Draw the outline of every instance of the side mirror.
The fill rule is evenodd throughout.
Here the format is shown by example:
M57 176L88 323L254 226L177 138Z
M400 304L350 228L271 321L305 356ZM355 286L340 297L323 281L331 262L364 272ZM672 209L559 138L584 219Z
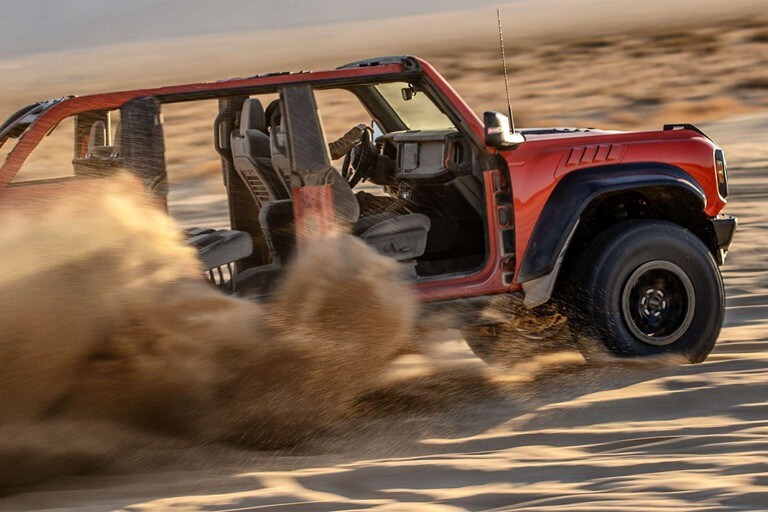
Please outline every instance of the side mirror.
M485 144L490 147L499 148L510 148L518 145L525 141L524 137L521 133L511 130L509 118L501 113L493 111L488 111L484 113L484 122Z

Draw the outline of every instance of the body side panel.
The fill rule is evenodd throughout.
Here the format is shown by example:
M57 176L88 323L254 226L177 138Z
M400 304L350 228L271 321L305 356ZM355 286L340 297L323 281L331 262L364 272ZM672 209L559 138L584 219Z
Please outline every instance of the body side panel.
M535 227L556 186L569 174L587 169L620 164L651 164L656 163L680 169L702 190L706 198L705 213L711 217L717 215L727 203L719 196L714 169L714 152L716 145L698 133L688 130L669 130L671 131L627 133L530 141L522 144L513 150L502 153L508 164L513 193L516 223L516 245L518 273L528 247ZM620 158L608 161L596 157L611 153L611 147L602 147L620 145ZM562 210L560 214L567 217L575 216L578 212ZM572 157L575 148L583 154L578 158ZM568 165L569 161L576 160L574 165Z

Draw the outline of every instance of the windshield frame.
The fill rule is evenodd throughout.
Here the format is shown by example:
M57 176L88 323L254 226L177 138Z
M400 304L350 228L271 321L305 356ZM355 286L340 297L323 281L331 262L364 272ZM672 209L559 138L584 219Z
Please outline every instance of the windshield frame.
M372 83L372 88L385 104L386 103L405 129L415 131L458 130L456 124L451 120L450 116L439 107L438 103L434 101L424 89L417 86L411 82L399 81ZM408 89L412 90L412 96L406 100L403 96L403 91Z

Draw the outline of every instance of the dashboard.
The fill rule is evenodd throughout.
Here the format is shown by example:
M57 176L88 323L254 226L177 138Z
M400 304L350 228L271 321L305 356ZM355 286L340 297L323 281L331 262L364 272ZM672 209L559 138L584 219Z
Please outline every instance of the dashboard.
M443 183L458 177L468 175L472 173L471 153L466 141L454 128L447 130L413 131L403 131L391 132L378 138L375 142L393 145L396 150L396 179L400 181L413 182L432 182Z

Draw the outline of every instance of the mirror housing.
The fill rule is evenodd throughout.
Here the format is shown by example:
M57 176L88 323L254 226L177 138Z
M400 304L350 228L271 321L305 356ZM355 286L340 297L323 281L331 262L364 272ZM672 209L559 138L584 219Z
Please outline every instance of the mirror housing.
M413 86L409 84L408 87L402 88L401 91L401 95L404 101L410 101L416 95L416 91L414 87Z
M524 136L519 132L511 130L509 118L503 114L493 111L486 111L484 114L484 126L485 144L490 147L497 148L513 148L525 141Z

